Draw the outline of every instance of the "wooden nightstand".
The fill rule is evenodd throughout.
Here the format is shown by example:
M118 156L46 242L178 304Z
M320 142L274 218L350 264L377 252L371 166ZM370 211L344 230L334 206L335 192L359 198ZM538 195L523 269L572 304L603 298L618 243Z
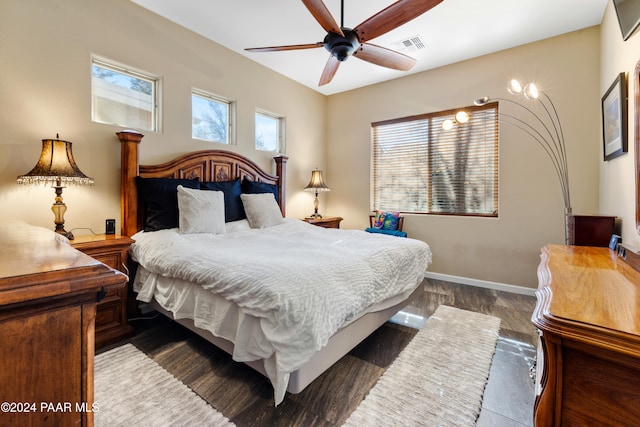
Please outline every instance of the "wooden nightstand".
M96 349L100 348L132 335L134 330L127 322L127 306L128 284L105 287L106 293L105 298L97 304L95 327L95 345ZM128 275L127 262L127 256L128 248L134 241L127 236L98 234L99 235L77 236L70 244L75 248L112 268L120 271Z
M340 222L344 219L341 217L325 217L323 218L305 218L304 221L314 225L326 228L340 228Z

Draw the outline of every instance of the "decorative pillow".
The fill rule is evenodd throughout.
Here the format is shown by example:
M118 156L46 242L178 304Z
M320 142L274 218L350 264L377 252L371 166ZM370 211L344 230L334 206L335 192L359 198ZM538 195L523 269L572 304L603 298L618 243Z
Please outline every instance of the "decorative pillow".
M374 228L388 230L397 230L400 216L399 212L394 212L376 211L374 223Z
M186 188L181 185L177 185L177 191L179 214L179 229L181 234L206 233L221 234L225 232L225 226L224 195L222 191L206 191Z
M144 215L144 231L155 231L165 229L178 227L178 211L177 186L181 185L186 188L190 188L199 189L199 183L198 179L150 178L136 177L136 181L139 198L143 201Z
M379 234L383 234L395 236L400 237L407 237L407 233L402 231L394 230L390 230L375 228L366 228L365 231L370 233Z
M221 191L224 193L225 222L231 222L247 218L243 206L240 196L242 192L241 180L239 178L234 180L217 182L200 182L200 189L204 190Z
M276 201L279 202L279 186L277 185L259 182L253 181L245 177L242 181L242 192L247 194L251 194L272 193Z
M283 222L283 220L279 205L277 203L272 193L262 193L258 194L242 194L241 197L248 220L251 228L264 228L279 224Z

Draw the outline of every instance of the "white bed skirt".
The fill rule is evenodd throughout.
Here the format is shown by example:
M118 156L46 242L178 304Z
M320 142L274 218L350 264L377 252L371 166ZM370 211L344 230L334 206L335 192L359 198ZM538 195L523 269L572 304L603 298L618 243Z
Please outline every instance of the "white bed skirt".
M259 319L243 313L238 306L198 286L182 280L162 277L147 272L140 267L133 285L139 300L149 303L154 309L184 326L231 355L234 360L246 364L271 379L264 364L274 362L264 359L255 360L237 352L235 339L254 340L254 344L259 345L260 337L255 335ZM388 299L341 328L332 336L326 346L315 353L313 357L296 370L290 373L286 390L291 393L299 393L321 374L405 306L409 304L413 298L423 292L423 286L418 286L415 290ZM239 337L235 335L239 330L251 330L255 333L251 337Z

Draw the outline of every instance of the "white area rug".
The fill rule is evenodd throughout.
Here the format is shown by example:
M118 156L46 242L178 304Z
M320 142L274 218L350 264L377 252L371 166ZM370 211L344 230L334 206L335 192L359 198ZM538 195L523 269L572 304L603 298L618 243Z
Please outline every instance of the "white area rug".
M495 317L445 306L440 306L377 382L365 399L346 421L345 426L431 426L474 426L481 410L482 398L487 381L494 352L496 347L501 320Z
M94 402L98 405L99 411L94 413L95 425L108 427L125 426L221 426L236 426L185 385L130 343L95 356L95 385Z

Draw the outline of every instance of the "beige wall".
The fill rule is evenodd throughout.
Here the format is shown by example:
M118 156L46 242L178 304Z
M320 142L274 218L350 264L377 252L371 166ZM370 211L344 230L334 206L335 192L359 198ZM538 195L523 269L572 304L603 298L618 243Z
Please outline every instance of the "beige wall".
M601 194L600 199L600 209L611 214L622 218L622 234L623 242L636 250L640 249L640 237L636 231L635 223L636 207L634 168L635 142L634 116L639 113L635 110L634 93L639 83L634 81L634 72L637 64L640 59L640 35L636 34L623 42L613 6L609 2L601 27L601 58L599 88L602 97L619 73L626 72L628 80L628 126L628 153L620 157L606 162L602 160L602 149L600 141L599 161Z
M370 210L369 190L370 162L370 122L467 106L480 96L507 97L506 84L512 78L534 82L553 99L561 119L567 145L573 212L578 213L598 213L598 169L600 104L599 79L599 26L460 63L330 97L328 112L328 183L332 190L328 195L329 204L328 213L344 216L346 227L365 228ZM500 130L499 218L483 218L440 216L407 216L404 226L409 235L429 243L433 251L432 272L472 279L531 287L537 286L536 268L539 262L539 250L546 243L564 243L563 213L564 207L559 184L550 162L543 150L520 131L505 125ZM500 106L501 112L514 113L513 108L506 103Z
M74 153L81 170L96 179L95 187L72 187L65 190L67 229L88 227L102 233L106 217L119 219L119 147L115 134L121 128L90 122L90 58L96 55L162 76L162 132L147 132L140 151L144 162L164 161L178 153L225 146L190 139L190 91L193 86L233 99L237 104L237 146L230 147L269 168L271 155L253 149L253 113L257 107L287 116L287 153L289 157L288 216L302 217L311 211L313 195L302 191L314 167L322 168L332 192L321 195L321 213L343 216L345 228L365 228L369 211L370 122L466 106L479 96L507 96L504 86L511 77L534 81L555 99L568 143L573 208L575 213L603 213L624 216L625 234L630 234L633 215L631 155L603 165L600 144L600 97L618 70L634 68L633 45L615 40L615 19L608 8L602 35L597 27L338 95L324 97L214 43L192 33L125 0L3 0L0 4L0 122L4 134L0 142L0 220L20 218L37 225L52 226L52 188L16 185L15 177L30 170L39 155L41 139L56 136L74 142ZM544 152L517 130L501 128L500 167L500 217L495 219L418 216L407 217L406 228L411 236L429 242L435 255L432 271L453 276L535 287L539 248L546 243L563 243L562 201L559 186ZM600 63L600 40L606 61ZM598 186L598 168L603 176Z
M94 187L69 187L62 193L67 206L66 229L89 228L103 233L105 218L116 218L119 230L119 144L115 134L121 127L91 123L90 68L91 55L96 55L158 75L162 78L162 131L158 133L147 132L141 147L141 157L146 162L164 161L176 154L194 150L228 147L191 139L190 95L192 86L237 101L237 146L229 148L248 156L266 168L271 167L273 154L255 151L253 119L256 107L286 116L286 153L290 158L288 174L288 214L298 217L308 214L313 204L313 195L302 191L315 167L325 168L325 125L326 97L292 81L125 0L3 0L0 4L0 127L2 134L0 145L0 220L21 219L37 225L53 227L53 215L50 210L55 195L50 187L17 185L15 177L29 171L38 159L42 139L53 138L59 132L60 138L73 142L74 155L81 170L96 180ZM86 234L87 230L78 230L75 234Z

